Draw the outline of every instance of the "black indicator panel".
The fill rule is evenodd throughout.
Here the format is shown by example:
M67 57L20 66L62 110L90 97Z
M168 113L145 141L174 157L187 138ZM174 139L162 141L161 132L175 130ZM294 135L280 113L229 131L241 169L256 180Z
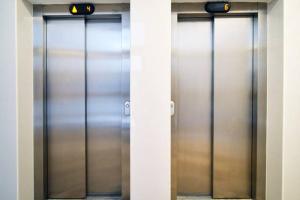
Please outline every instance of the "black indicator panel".
M231 5L229 2L207 2L205 6L205 10L209 13L226 13L230 11Z
M95 6L93 4L89 3L80 3L78 4L71 4L69 8L70 13L73 15L89 15L93 14L95 10Z

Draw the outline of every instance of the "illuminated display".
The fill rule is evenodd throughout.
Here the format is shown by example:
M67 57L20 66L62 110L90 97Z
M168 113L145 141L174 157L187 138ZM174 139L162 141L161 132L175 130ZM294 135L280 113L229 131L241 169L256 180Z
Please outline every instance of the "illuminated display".
M95 6L93 4L89 3L81 3L79 4L71 4L69 8L69 10L72 15L89 15L93 14L95 10Z

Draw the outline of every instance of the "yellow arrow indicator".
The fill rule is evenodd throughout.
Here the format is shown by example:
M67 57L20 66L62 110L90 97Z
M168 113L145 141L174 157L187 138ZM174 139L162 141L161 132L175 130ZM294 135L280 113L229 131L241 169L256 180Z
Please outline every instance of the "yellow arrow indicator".
M72 11L72 13L77 13L78 12L76 6L73 6Z

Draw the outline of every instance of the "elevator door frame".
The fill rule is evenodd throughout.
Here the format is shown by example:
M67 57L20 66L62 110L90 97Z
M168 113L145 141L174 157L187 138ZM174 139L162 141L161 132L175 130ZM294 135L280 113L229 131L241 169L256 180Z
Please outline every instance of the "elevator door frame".
M254 26L253 75L253 124L252 161L252 199L261 200L265 199L265 180L266 173L265 169L266 165L266 111L267 89L267 75L266 66L267 62L266 41L267 28L266 13L267 5L264 3L231 3L231 11L225 14L210 14L205 11L205 3L173 3L172 8L172 67L177 66L176 47L176 29L178 21L178 16L195 19L200 18L212 18L215 16L252 16L254 19ZM176 200L177 196L177 165L177 135L175 131L177 122L176 114L172 118L172 143L171 192L172 200ZM172 86L176 85L175 74L172 69ZM172 100L177 100L173 98L173 94L176 88L172 88Z
M47 152L46 109L46 42L46 20L49 18L73 18L94 19L104 19L121 18L122 36L122 71L121 84L123 103L130 102L130 87L129 83L130 71L130 25L129 4L95 4L95 12L89 16L72 16L69 12L69 5L56 5L34 6L33 15L34 24L33 28L34 64L33 68L34 76L34 200L42 200L47 199ZM123 110L121 140L121 151L122 178L121 182L122 186L122 200L130 200L130 147L129 143L130 139L130 116L124 116L124 108Z

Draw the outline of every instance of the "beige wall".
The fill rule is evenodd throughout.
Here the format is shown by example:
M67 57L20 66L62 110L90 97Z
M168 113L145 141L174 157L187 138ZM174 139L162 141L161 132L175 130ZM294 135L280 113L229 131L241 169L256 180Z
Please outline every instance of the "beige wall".
M282 139L283 117L283 0L274 0L268 7L268 59L267 82L268 86L267 91L267 149L266 161L267 159L266 168L266 196L267 200L281 200L282 192Z
M300 188L299 190L300 182L300 28L299 24L300 18L300 11L299 13L300 4L300 0L284 0L284 61L283 80L284 84L283 113L283 200L289 200L300 199Z
M299 187L300 183L300 141L299 127L300 121L300 67L300 29L298 25L300 19L300 15L298 9L300 6L300 1L291 1L275 0L269 5L268 12L268 93L267 150L267 200L283 200L300 199L300 193Z
M170 175L171 157L171 117L170 112L171 90L171 0L131 0L131 85L131 161L131 200L169 200L171 192Z
M16 81L17 83L16 55L16 0L1 0L0 13L0 199L15 200L17 195L17 129L17 106L16 108L17 100Z
M32 10L32 5L26 1L22 0L17 0L17 80L18 112L18 183L19 181L18 196L18 200L33 200L33 151L33 44L32 37L33 33Z

